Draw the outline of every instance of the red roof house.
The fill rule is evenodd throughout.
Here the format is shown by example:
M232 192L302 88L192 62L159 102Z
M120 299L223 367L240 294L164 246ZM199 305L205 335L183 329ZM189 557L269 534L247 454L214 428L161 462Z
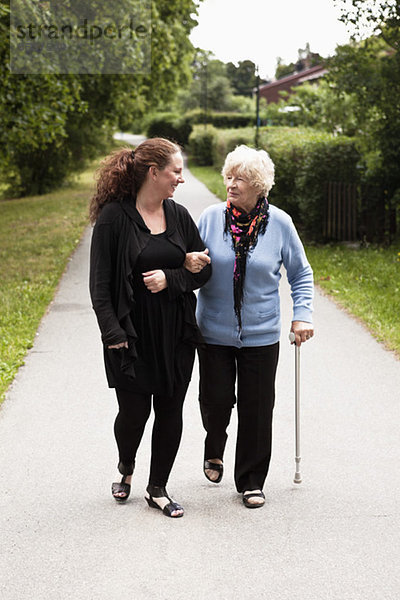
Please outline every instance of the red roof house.
M282 98L279 92L284 91L291 93L293 88L306 82L312 82L322 77L328 72L324 65L317 65L312 67L304 69L298 72L270 83L260 85L260 98L264 97L268 103L275 103L282 99Z

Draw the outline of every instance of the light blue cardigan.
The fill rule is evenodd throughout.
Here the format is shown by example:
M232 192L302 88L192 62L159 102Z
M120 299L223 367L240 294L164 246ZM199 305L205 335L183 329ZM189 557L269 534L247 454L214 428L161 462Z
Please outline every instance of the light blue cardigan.
M212 262L212 277L199 291L196 317L206 343L233 346L239 348L245 346L263 346L273 344L279 340L281 323L279 292L280 270L282 263L286 269L293 300L293 319L312 323L313 274L297 232L289 215L277 207L270 205L270 217L265 234L259 236L256 246L248 255L242 309L242 329L240 333L234 310L233 285L234 252L230 234L224 235L226 201L207 207L202 214L198 223L200 234L205 244L209 249Z

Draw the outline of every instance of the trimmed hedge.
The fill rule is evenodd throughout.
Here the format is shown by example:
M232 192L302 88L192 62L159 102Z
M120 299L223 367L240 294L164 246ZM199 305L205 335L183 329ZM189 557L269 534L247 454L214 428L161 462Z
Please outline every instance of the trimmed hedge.
M217 128L235 128L251 126L255 123L255 114L249 113L225 112L210 112L206 113L203 109L195 109L185 114L184 118L193 125L200 124L207 124L212 125Z
M147 137L165 137L185 146L194 127L199 124L208 125L218 128L230 128L234 129L242 127L246 127L254 123L255 118L254 114L207 112L200 109L195 109L181 116L179 114L171 112L158 113L151 117L148 122L146 128L146 133Z
M189 139L189 144L188 149L191 156L199 166L212 165L221 169L227 153L234 149L237 145L242 144L251 145L250 139L254 138L254 131L250 128L243 128L224 130L219 130L211 125L198 125L194 127Z
M189 144L188 149L191 156L197 165L202 166L209 166L214 164L215 146L218 137L216 128L210 125L205 126L203 125L196 125L189 137Z
M359 164L360 158L355 139L344 136L337 136L310 128L287 128L268 128L262 131L260 138L262 147L266 149L274 162L276 171L275 184L271 191L270 197L271 201L289 213L307 236L316 241L322 241L322 228L326 199L326 186L328 182L359 183L360 177Z
M184 146L187 144L192 128L191 124L184 118L175 113L160 113L155 115L149 120L146 131L146 135L150 138L155 137L163 137L178 143L179 145Z
M357 150L355 139L342 136L337 136L309 128L269 127L260 130L260 146L269 153L275 165L275 184L270 193L271 202L289 213L297 225L307 237L316 241L322 241L322 224L324 213L326 186L327 181L338 181L346 183L360 183L360 156ZM207 133L196 126L190 137L189 150L194 160L200 165L211 165L221 168L228 153L238 145L243 144L254 147L255 128L247 128L223 130L207 127Z
M217 130L217 137L214 144L213 164L220 169L223 165L227 154L236 148L236 146L243 144L250 146L254 146L254 129L247 127L248 128L243 128L224 130Z

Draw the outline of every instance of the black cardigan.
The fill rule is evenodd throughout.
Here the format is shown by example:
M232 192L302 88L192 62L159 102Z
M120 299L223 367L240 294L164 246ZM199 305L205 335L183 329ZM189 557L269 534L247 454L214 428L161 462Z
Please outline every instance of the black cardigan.
M105 347L127 341L129 347L122 351L121 371L126 375L135 377L134 362L137 355L135 348L137 337L131 318L135 305L135 300L132 285L132 272L139 254L146 246L150 238L150 232L136 208L133 200L123 200L119 202L112 202L104 206L94 227L91 244L90 263L90 290L92 305L97 317L103 343ZM169 297L178 300L181 304L185 322L183 341L196 345L203 341L195 319L196 298L193 291L206 283L211 275L211 265L207 265L200 273L193 274L183 267L175 269L164 269ZM204 250L204 245L195 224L186 208L170 199L165 199L164 206L167 226L166 233L168 239L185 253ZM109 386L114 387L115 383L109 378Z

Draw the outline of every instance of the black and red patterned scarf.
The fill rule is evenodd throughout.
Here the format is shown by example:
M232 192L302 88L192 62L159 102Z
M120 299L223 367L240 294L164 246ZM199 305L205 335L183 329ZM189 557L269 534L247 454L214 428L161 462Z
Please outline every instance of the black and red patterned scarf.
M266 198L259 198L255 207L250 213L246 213L237 208L228 200L225 215L225 232L231 234L235 256L233 279L234 307L235 312L240 330L242 327L241 310L243 302L243 291L246 272L247 254L256 246L259 234L265 233L269 217L269 205Z

